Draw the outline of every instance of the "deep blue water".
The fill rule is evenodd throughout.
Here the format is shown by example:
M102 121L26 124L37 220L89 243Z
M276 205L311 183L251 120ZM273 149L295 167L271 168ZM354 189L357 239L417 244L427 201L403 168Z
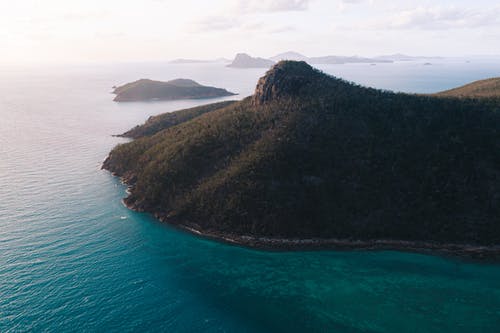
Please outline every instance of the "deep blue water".
M500 264L471 263L455 259L398 252L264 252L230 246L198 238L157 222L147 215L130 211L120 204L126 189L119 181L100 169L100 164L112 147L123 140L111 136L143 122L148 116L208 102L193 101L116 104L109 93L111 86L144 77L163 80L186 77L241 93L241 97L250 94L263 70L233 70L214 65L169 65L156 63L43 68L0 68L0 332L67 332L71 331L106 332L401 332L498 332L500 327ZM500 75L500 63L466 63L458 61L424 66L420 63L403 63L388 65L334 65L321 67L325 71L365 85L407 92L430 92L450 88L473 80Z

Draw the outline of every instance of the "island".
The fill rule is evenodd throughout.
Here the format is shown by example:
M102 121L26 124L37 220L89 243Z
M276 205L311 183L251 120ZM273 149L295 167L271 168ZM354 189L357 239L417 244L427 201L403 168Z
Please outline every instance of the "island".
M209 63L229 63L226 67L239 68L269 68L277 62L284 60L303 61L315 65L340 64L348 64L365 63L369 64L384 63L389 63L405 61L432 60L438 60L444 58L433 56L412 56L401 54L384 55L373 57L348 56L332 55L310 57L294 51L288 51L276 55L269 58L253 57L245 53L238 53L232 61L224 58L220 58L212 60L186 59L182 58L170 61L171 64L186 64Z
M154 118L128 134L136 140L119 145L111 151L102 166L131 186L124 203L131 209L151 213L160 220L196 234L235 244L266 249L391 249L414 251L435 251L439 253L484 258L500 258L500 104L497 98L460 98L396 93L360 86L325 74L304 62L281 61L270 69L257 83L254 95L237 102L207 106L177 112L177 121L160 121L161 117L175 117L175 113Z
M355 56L324 56L320 57L310 57L308 63L313 64L339 64L360 63L391 63L394 61L390 60L371 58L367 58Z
M252 57L247 54L243 53L238 53L235 57L231 64L227 65L227 67L238 68L268 68L274 65L275 63L274 61L267 59L255 57Z
M304 61L310 64L337 64L360 63L392 63L394 60L375 57L377 58L370 58L355 56L339 56L333 55L314 57L308 57L304 55L297 52L292 51L288 51L277 55L270 58L271 60L276 61L285 60Z
M442 57L432 56L413 56L397 53L398 54L385 55L377 56L376 59L393 61L402 62L406 61L410 61L427 60L425 59L434 60L438 60L443 59Z
M193 80L185 79L177 79L166 82L143 79L114 88L113 92L116 96L113 101L120 102L163 100L198 99L215 98L236 95L224 89L201 85Z

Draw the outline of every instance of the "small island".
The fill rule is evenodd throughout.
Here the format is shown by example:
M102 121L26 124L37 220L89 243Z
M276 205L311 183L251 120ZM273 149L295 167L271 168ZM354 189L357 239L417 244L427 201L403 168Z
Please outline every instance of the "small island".
M355 56L323 56L319 57L313 57L309 58L308 63L317 65L322 64L346 64L367 63L391 63L394 61L389 60L374 58L367 58Z
M439 57L427 56L412 56L401 54L385 55L373 57L348 56L334 55L318 56L310 57L294 51L288 51L268 58L253 57L245 53L241 53L237 54L232 63L226 66L228 67L239 68L269 68L279 61L303 61L313 65L331 65L354 64L390 64L395 62L425 60L432 60L443 59ZM431 65L431 63L426 63L426 65Z
M235 94L224 89L201 85L193 80L185 79L177 79L166 82L143 79L114 88L113 94L117 95L113 101L120 102L145 101L158 100L202 99L231 96Z
M243 53L238 53L232 63L226 67L241 68L269 68L279 61L285 61L289 60L294 61L303 61L308 63L317 65L336 64L365 63L390 63L394 62L391 60L375 58L367 58L355 56L339 56L333 55L314 57L308 57L295 51L288 51L272 57L268 59L248 56L250 55Z
M430 56L412 56L399 53L395 53L397 54L385 55L377 56L376 59L394 61L401 62L412 61L427 60L427 59L431 60L436 60L443 59L442 57Z
M393 249L413 251L435 251L440 253L481 258L500 258L500 139L500 123L499 100L495 98L462 98L396 93L359 86L322 73L304 62L280 61L258 81L254 95L241 101L214 104L154 117L124 135L136 140L116 146L102 165L130 186L129 196L123 200L130 209L154 214L158 219L197 234L232 243L266 249ZM488 95L500 96L500 88Z

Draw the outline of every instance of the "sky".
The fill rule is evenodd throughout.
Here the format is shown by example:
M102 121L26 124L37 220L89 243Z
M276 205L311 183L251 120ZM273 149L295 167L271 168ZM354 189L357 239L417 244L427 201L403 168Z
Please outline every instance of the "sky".
M500 2L493 0L253 0L70 0L0 0L0 63L53 63L159 61L181 58L208 59L221 57L232 58L237 52L245 52L255 56L269 57L281 52L293 50L309 56L334 55L350 55L371 56L396 53L415 55L462 56L481 54L500 54Z

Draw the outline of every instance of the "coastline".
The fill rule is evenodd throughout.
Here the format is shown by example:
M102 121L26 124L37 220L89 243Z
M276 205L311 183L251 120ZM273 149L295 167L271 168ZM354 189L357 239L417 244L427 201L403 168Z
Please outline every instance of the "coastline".
M130 210L149 214L159 221L181 230L203 238L224 243L231 245L266 251L391 251L409 252L470 260L484 262L500 262L500 245L489 246L470 244L443 243L424 241L417 241L382 239L363 240L355 239L323 238L276 238L270 237L232 234L215 231L208 231L202 230L195 224L179 223L161 213L149 212L133 205L127 204L124 197L121 203ZM127 186L126 192L129 196L134 185L130 185L131 176L121 176L107 169L103 164L103 169L108 171L114 176L119 178L123 184Z
M195 224L188 224L178 223L162 214L148 212L126 203L124 198L121 202L129 209L138 212L148 213L161 222L178 229L203 238L236 246L265 251L396 251L417 253L485 262L500 262L500 246L487 246L468 244L440 243L435 242L382 239L363 240L353 239L325 238L277 238L260 236L242 235L200 230ZM130 186L121 178L122 182L128 186L126 193L130 193Z
M429 242L380 239L368 240L358 240L331 238L309 238L305 239L295 238L276 238L226 234L218 232L204 232L189 226L183 225L172 224L162 219L158 219L162 222L167 223L187 232L209 239L233 245L246 247L259 250L270 251L326 251L330 250L335 251L394 251L411 252L432 255L436 255L481 261L487 261L496 262L500 261L500 246L483 246L464 244L444 244Z
M229 92L226 94L215 95L199 96L193 96L171 97L166 97L144 98L125 98L116 96L113 100L114 102L121 103L145 102L154 102L169 101L192 100L197 100L214 99L235 96L239 95L236 93Z

